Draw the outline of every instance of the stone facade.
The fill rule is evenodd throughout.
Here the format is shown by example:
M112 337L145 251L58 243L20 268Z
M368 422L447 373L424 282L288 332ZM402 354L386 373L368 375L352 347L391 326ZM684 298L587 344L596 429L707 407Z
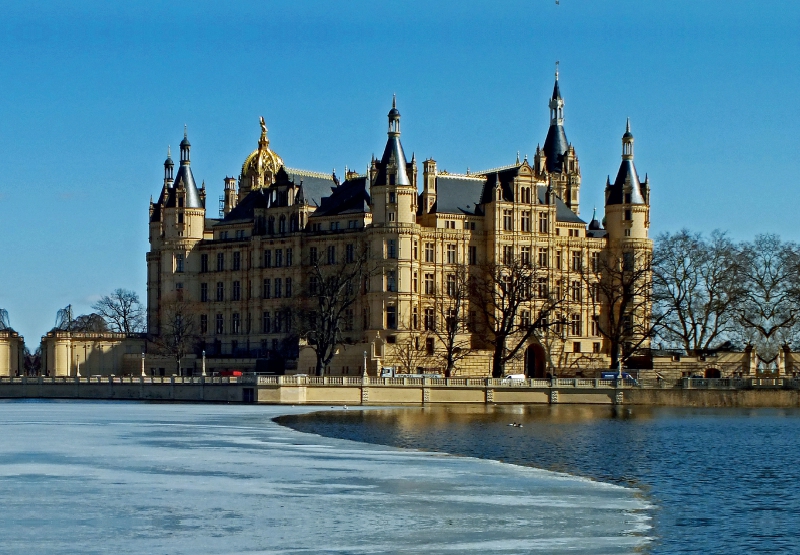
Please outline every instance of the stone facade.
M542 149L538 147L532 161L525 159L491 170L455 174L439 168L435 159L424 160L421 173L414 155L408 162L400 140L400 114L393 102L384 154L373 158L364 174L346 170L342 177L289 168L270 147L264 120L257 148L245 160L238 178L225 178L218 215L207 205L205 186L198 188L191 171L190 144L185 134L181 147L181 166L173 177L174 162L168 156L160 197L150 204L150 250L147 256L148 329L153 336L168 335L167 322L192 320L199 341L194 350L222 360L227 357L248 361L248 369L256 369L258 359L281 371L305 373L314 368L314 352L292 328L292 311L299 296L310 289L308 265L319 258L334 264L365 248L378 269L364 285L362 294L342 319L344 341L326 374L362 375L366 351L368 374L375 375L382 366L402 366L398 345L414 344L422 353L413 370L440 371L442 343L428 331L442 319L443 300L459 267L471 273L482 265L502 262L510 257L526 260L544 271L547 290L560 292L565 300L558 316L568 323L536 339L505 367L508 372L542 376L553 369L573 376L583 369L608 367L609 344L599 335L596 322L610 311L593 294L585 272L599 253L636 250L649 252L649 182L640 182L633 166L633 137L628 129L623 139L623 165L615 183L607 182L605 227L594 216L588 225L579 215L581 172L575 148L566 140L562 99L557 76L550 101L550 127ZM463 340L474 349L458 366L454 375L486 376L491 370L491 354L481 334L465 331ZM536 312L536 298L531 298L528 314Z
M146 349L145 334L97 333L53 331L42 337L41 345L42 357L42 374L52 377L69 376L79 376L86 377L99 375L104 376L114 375L118 376L140 374L141 355Z
M23 372L24 360L24 339L16 332L7 329L5 330L0 330L0 376L7 376L11 377L19 375Z

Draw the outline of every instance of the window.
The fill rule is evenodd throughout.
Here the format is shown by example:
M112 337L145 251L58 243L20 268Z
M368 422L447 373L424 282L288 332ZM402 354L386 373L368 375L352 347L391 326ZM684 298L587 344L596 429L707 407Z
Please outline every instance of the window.
M264 253L264 268L268 268L272 266L272 251L270 250L265 250Z
M526 232L531 232L531 211L521 211L521 231Z
M391 292L397 292L396 276L396 272L393 270L388 270L386 276L386 291Z
M415 240L413 243L413 250L412 248L413 254L413 259L416 260L418 259L418 242Z
M624 335L629 336L633 335L633 319L630 314L626 314L623 318L623 331Z
M349 220L348 223L348 229L356 229L357 227L357 220Z
M593 315L591 319L591 335L596 337L600 335L599 330L599 318L597 315ZM600 352L598 351L600 350L596 351L594 352Z
M456 296L456 278L455 274L448 274L446 278L446 285L447 295L451 297Z
M275 278L274 283L275 287L274 288L274 297L277 298L281 298L282 294L282 282L281 278Z
M426 295L430 295L434 294L434 273L425 273L424 276L424 292Z
M241 285L240 281L234 281L233 283L232 300L237 301L241 300Z
M630 272L634 270L634 256L633 252L628 251L623 253L623 271Z
M280 333L283 328L283 318L284 314L280 311L276 311L274 319L274 333Z
M512 210L508 209L503 209L503 229L507 231L513 231L513 215Z
M456 221L450 220L446 220L445 223L445 228L448 229L456 229Z
M418 272L414 271L412 277L412 292L417 293L418 291Z
M200 271L203 273L208 272L208 254L201 254L201 266Z
M556 252L556 268L560 270L562 269L562 250L561 252L560 250Z
M175 254L175 272L178 273L183 273L184 271L184 254L180 253L182 254Z
M570 333L574 336L578 336L582 335L582 331L581 318L580 314L572 314L570 322Z
M396 193L394 192L389 192L389 203L393 204L396 203Z
M224 271L224 253L218 253L217 256L217 271Z
M344 329L347 331L352 331L354 327L354 309L346 309L344 316Z
M288 298L292 296L292 279L290 278L286 278L285 283L285 296Z
M223 301L224 299L224 283L222 282L217 282L216 295L216 300L219 301Z
M184 222L184 215L183 213L179 213L178 216L178 222L176 223L183 224Z
M582 253L579 251L572 251L572 270L580 272L582 269Z
M592 351L593 353L598 354L601 352L601 343L597 342L594 342L593 344Z
M626 209L624 212L624 220L628 221L632 220L632 212L630 209Z
M200 298L201 302L208 302L208 284L206 283L201 283L200 290Z
M283 264L283 250L281 249L276 249L275 252L275 267L281 267Z
M513 246L507 245L503 247L503 264L509 265L513 263L514 255L514 250Z
M520 260L522 264L526 265L530 265L531 261L531 246L522 246L520 252Z
M434 353L434 345L435 347L434 338L432 337L427 337L426 340L426 354L431 357Z
M522 310L520 314L520 327L524 329L526 329L530 327L530 311L526 310Z
M286 231L286 219L285 215L281 215L279 221L279 233L285 233Z
M600 271L601 262L600 257L600 251L596 251L591 253L591 259L592 271L596 273Z
M271 296L271 281L268 277L263 280L263 290L262 297L265 299L269 299Z
M538 278L537 283L537 298L544 299L548 298L549 291L547 278Z
M548 263L549 254L547 248L538 248L538 266L541 268L548 268Z
M326 250L327 254L327 263L328 265L332 265L336 264L336 247L333 245L329 245Z
M290 267L288 266L292 266L293 262L293 252L292 248L287 248L285 252L285 266Z
M316 295L318 294L319 282L317 276L310 276L309 281L309 294L312 295Z
M240 319L240 314L238 313L233 313L232 316L232 324L231 333L234 334L239 334L241 330L240 329L241 322Z
M224 321L223 316L222 314L218 314L216 315L215 324L215 333L218 334L223 334L224 332Z
M387 329L397 329L397 314L396 307L392 305L386 307L386 325Z
M346 263L353 263L355 259L355 252L354 245L352 244L347 244L346 247Z
M394 222L395 220L395 211L394 213L393 211L388 213L388 221L390 222Z
M477 247L475 246L469 246L468 251L469 255L469 264L472 265L476 265L477 263Z
M340 228L340 222L336 221L338 222L330 222L330 224L329 229L332 231L338 231Z
M316 263L318 259L318 255L317 248L315 247L310 247L309 252L309 259L311 264L315 264Z
M627 228L623 231L626 233L624 233L626 237L630 237L631 235L631 229L629 228Z
M432 243L425 243L425 248L424 246L425 254L425 262L434 262L434 244Z
M233 269L234 271L242 269L241 268L241 252L237 251L233 253Z
M434 330L435 324L435 314L433 308L426 308L424 312L424 329L427 331Z
M419 324L418 319L418 309L417 307L413 307L412 312L412 321L411 323L414 330L418 329Z
M582 302L582 289L580 281L572 281L571 286L571 297L573 302Z
M547 213L543 212L539 214L539 233L549 233L549 219Z
M457 252L455 244L448 244L446 248L447 256L447 264L455 264L457 261Z
M386 243L387 258L392 259L397 259L397 248L395 239L388 239Z
M573 342L573 353L579 353L583 352L581 351L582 347L581 346L581 342Z
M200 333L205 335L208 331L208 317L205 313L200 316Z
M262 333L268 333L271 331L270 312L265 310L262 315Z

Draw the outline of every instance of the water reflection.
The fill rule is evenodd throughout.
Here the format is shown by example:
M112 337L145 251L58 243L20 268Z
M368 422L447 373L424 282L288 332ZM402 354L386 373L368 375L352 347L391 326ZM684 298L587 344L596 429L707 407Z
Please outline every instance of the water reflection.
M800 454L800 409L698 409L564 405L510 406L461 405L357 411L335 410L301 416L280 418L279 422L302 431L367 442L445 452L543 468L639 488L657 508L653 516L661 542L653 548L653 553L799 553L800 542L791 531L796 525L793 515L800 513L800 478L794 470Z

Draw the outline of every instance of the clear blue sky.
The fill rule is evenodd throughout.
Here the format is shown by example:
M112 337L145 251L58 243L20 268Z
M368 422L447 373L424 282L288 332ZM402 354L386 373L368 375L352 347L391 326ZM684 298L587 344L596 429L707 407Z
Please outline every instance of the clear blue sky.
M512 163L517 152L532 154L546 134L555 60L560 60L567 133L580 158L583 177L581 213L588 219L594 205L601 207L605 178L617 170L625 118L630 116L636 141L636 167L652 179L652 234L687 227L698 230L727 229L737 240L772 231L792 240L800 240L798 175L800 2L585 0L405 1L97 2L75 1L28 3L0 1L0 288L0 303L32 349L53 325L57 309L71 303L79 314L89 311L92 301L120 286L144 295L148 200L159 193L167 145L177 146L187 123L195 178L206 182L212 211L226 175L236 175L259 135L258 116L265 116L272 145L289 166L327 172L347 166L362 171L385 143L386 117L392 93L397 93L406 152L437 159L440 168L463 172Z

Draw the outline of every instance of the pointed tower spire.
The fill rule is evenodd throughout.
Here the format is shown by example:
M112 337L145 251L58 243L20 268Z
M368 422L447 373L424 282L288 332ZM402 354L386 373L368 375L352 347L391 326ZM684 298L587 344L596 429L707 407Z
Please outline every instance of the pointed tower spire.
M630 124L630 120L631 119L627 118L626 123L626 131L622 138L622 156L623 160L633 160L634 154L633 145L634 147L634 138L631 132Z
M171 150L168 145L168 154L167 158L164 163L164 184L168 186L173 182L173 174L174 164L171 158Z
M400 133L400 113L396 106L396 94L393 94L392 108L388 114L389 123L389 127L388 134L390 137L394 136L399 137Z
M184 137L180 144L180 159L181 165L190 165L190 151L191 145L188 139L188 134L187 127L185 124L184 129Z

